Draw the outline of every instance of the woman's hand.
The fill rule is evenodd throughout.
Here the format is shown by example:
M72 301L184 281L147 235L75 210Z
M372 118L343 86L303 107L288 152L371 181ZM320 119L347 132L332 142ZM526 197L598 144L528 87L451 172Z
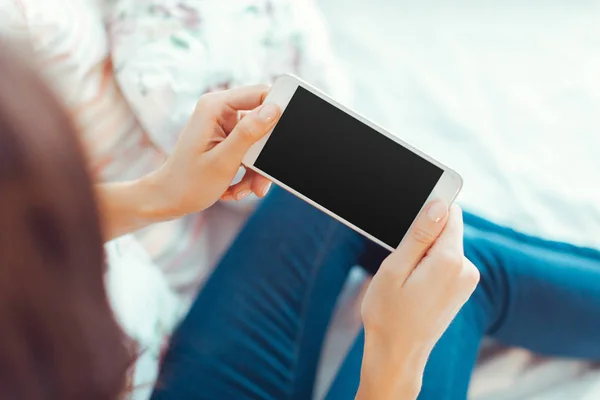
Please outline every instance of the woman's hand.
M280 108L273 104L262 104L270 88L260 85L206 94L201 97L189 122L182 132L173 152L158 170L136 181L98 185L97 189L105 227L105 236L107 240L142 228L153 223L173 219L208 208L221 197L225 200L233 199L238 200L253 192L261 198L265 195L270 185L268 180L252 171L246 171L242 180L234 185L230 185L240 167L243 157L252 145L270 131L276 123L280 115Z
M166 208L170 209L169 219L206 209L220 198L240 200L253 192L261 198L265 195L270 185L268 180L252 171L247 171L240 182L230 187L231 183L239 169L243 157L252 145L271 130L280 116L280 108L273 104L262 104L269 90L268 86L259 85L206 94L201 97L189 122L182 132L173 152L162 167L148 177L159 188Z
M462 214L459 206L453 206L448 214L446 204L436 201L429 205L416 221L407 236L396 250L384 261L368 287L362 306L362 315L365 328L365 350L358 399L415 399L420 391L421 379L427 358L437 342L476 287L479 280L479 271L463 256L463 229Z

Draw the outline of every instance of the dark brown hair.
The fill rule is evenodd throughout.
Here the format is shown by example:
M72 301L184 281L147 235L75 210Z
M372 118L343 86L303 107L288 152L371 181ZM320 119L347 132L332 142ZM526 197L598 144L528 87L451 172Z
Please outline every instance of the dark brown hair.
M104 266L103 239L93 190L72 122L53 94L29 68L0 45L0 398L14 400L116 400L125 388L126 372L131 363L131 352L127 350L125 337L116 322L108 302L103 280Z

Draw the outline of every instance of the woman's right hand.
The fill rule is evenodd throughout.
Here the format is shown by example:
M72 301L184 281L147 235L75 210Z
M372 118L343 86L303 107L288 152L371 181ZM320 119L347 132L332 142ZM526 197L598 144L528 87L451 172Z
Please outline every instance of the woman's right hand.
M415 399L420 391L422 374L428 357L434 346L461 308L471 295L479 282L479 273L476 267L463 256L463 229L462 212L458 206L452 206L449 212L446 205L439 201L434 201L421 213L400 245L383 263L371 282L363 300L362 313L365 330L365 347L361 377L361 383L357 399Z

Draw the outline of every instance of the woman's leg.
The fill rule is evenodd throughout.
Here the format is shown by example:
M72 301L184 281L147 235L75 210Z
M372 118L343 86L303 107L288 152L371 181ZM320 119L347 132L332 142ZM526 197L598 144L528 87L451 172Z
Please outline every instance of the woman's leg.
M545 355L600 360L600 251L581 248L567 244L547 241L521 234L506 228L499 227L478 217L467 215L465 221L468 227L465 251L470 259L491 278L482 282L481 287L480 313L486 316L486 333L506 344L520 346Z
M153 400L176 399L310 399L322 343L335 302L350 269L364 254L377 255L379 250L367 248L376 246L318 210L284 191L275 189L251 218L202 290L188 315L173 337L153 396ZM364 266L378 265L381 260L372 257L363 260Z
M600 360L600 252L559 243L549 242L518 233L465 213L465 254L481 271L481 282L475 293L459 314L432 352L425 371L420 399L453 400L466 398L469 380L474 366L482 337L488 334L506 344L524 347L545 355L583 358ZM362 336L361 334L350 352L329 394L330 399L350 399L357 389L362 353Z

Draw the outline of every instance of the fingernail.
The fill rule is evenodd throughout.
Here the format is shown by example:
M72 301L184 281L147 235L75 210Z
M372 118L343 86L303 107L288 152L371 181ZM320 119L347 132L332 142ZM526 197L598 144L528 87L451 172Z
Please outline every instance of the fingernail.
M236 199L239 200L243 199L244 198L250 194L252 192L249 190L243 190L236 195Z
M430 205L426 213L430 220L436 223L440 222L446 215L448 211L448 206L441 201L436 201Z
M262 190L262 196L267 196L265 195L269 192L271 185L271 183L268 183Z
M259 119L265 122L269 122L272 120L277 117L278 112L278 108L279 107L274 104L264 104L259 111L258 114Z

